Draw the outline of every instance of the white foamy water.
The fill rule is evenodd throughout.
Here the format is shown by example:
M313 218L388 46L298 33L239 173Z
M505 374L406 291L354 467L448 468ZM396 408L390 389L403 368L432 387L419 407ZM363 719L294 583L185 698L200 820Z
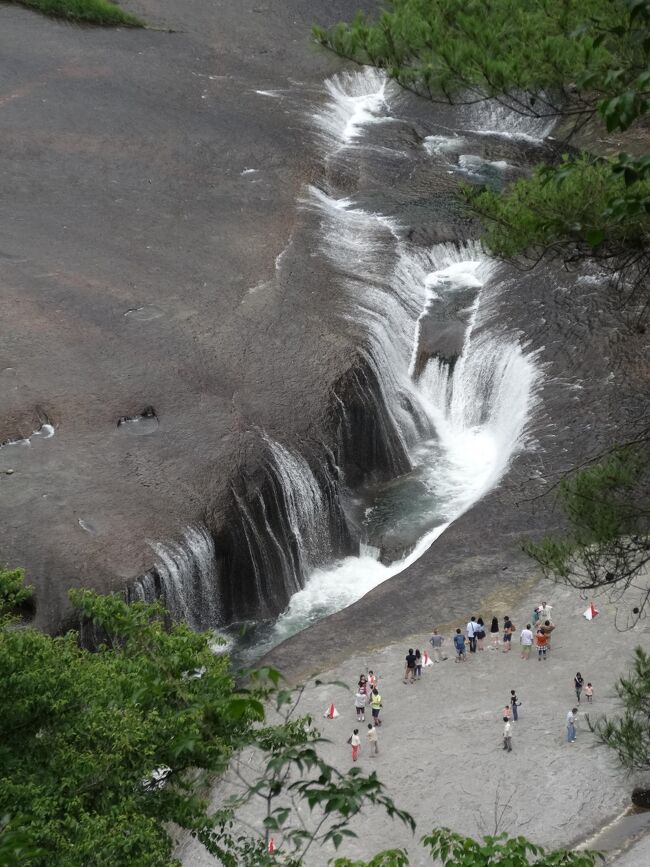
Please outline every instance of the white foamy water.
M409 470L379 491L365 511L366 538L358 557L346 557L328 565L322 543L330 544L327 498L304 457L268 439L268 467L282 498L287 526L274 530L260 499L264 526L257 526L250 505L238 500L243 528L255 567L255 582L261 599L270 556L286 566L287 585L296 589L285 611L254 646L256 656L311 623L350 604L415 562L454 520L500 482L514 455L525 446L526 432L541 376L534 357L515 334L494 330L490 316L490 299L500 292L496 266L475 243L443 244L425 248L408 243L399 222L386 214L367 211L350 198L309 187L299 204L314 216L316 249L345 293L340 311L342 326L353 337L378 386L368 396L368 406L379 400L386 411L385 430L409 461ZM319 133L325 161L343 149L359 145L366 127L391 119L389 102L395 102L398 91L382 72L369 68L338 74L324 83L329 99L312 117ZM523 117L492 101L464 110L463 125L473 132L539 141L549 133L553 122ZM201 539L189 546L193 553L187 563L188 545L158 549L166 589L184 606L181 574L203 575ZM423 356L420 345L426 321L429 331L453 322L459 339L445 359ZM423 145L431 155L459 152L466 145L462 135L428 136ZM391 564L381 563L377 543L396 558ZM508 164L498 160L480 165L501 172ZM481 159L465 154L463 165L470 171Z
M465 146L466 140L464 137L456 135L452 136L438 135L429 135L424 138L423 145L424 149L431 155L438 156L456 152L461 148Z
M512 166L505 160L490 161L473 154L461 154L458 158L458 165L460 169L468 174L476 176L486 176L500 177Z
M149 543L158 558L156 569L162 586L165 605L176 619L181 619L197 630L219 622L219 613L217 607L218 592L214 543L212 537L204 527L187 527L180 542ZM152 601L156 596L152 575L145 575L135 583L132 590L133 597L144 601Z
M423 536L409 555L388 565L379 562L379 551L368 551L357 557L347 557L328 568L314 571L304 588L293 595L287 608L279 617L269 639L256 647L256 653L264 652L292 635L333 612L349 606L371 590L416 562L442 533L448 525L442 524Z
M353 143L368 124L389 120L388 97L397 94L397 87L383 72L372 67L365 67L360 71L340 73L325 81L325 87L329 97L326 104L311 116L322 137L327 150L337 150Z
M518 139L533 142L541 142L550 134L556 122L556 118L543 117L539 118L522 114L493 99L460 108L463 128L479 134L501 136L512 139Z
M364 211L347 198L336 199L312 188L302 203L320 216L321 251L346 283L351 303L346 317L364 334L362 352L373 368L397 433L410 457L412 469L408 482L416 481L419 493L411 500L408 524L418 530L418 541L408 554L388 565L379 561L378 552L345 559L313 571L302 589L294 595L263 645L270 647L313 622L348 605L415 562L454 520L499 482L514 455L522 447L540 376L532 355L513 337L481 329L482 298L487 290L494 291L495 265L474 243L465 245L441 244L425 250L401 242L399 225L385 216ZM447 362L431 358L418 379L414 375L422 321L434 303L448 300L461 291L474 295L460 355L452 369ZM405 516L396 511L393 524L398 527ZM399 484L392 493L399 510Z

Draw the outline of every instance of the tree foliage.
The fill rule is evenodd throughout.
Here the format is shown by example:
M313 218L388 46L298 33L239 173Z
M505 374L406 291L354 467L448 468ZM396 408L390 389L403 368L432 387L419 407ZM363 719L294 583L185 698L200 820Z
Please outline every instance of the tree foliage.
M505 834L487 836L480 841L453 832L446 828L439 828L422 837L422 842L429 851L434 863L442 863L443 867L593 867L603 858L599 854L587 851L547 850L532 843L524 837L508 838ZM397 849L380 853L369 861L354 861L347 859L335 859L333 867L407 867L411 863L405 850Z
M615 751L623 767L647 772L650 768L650 656L640 647L636 647L632 673L627 677L621 677L617 685L617 692L623 704L623 714L616 717L600 717L593 721L589 720L591 729L595 732L601 741Z
M644 578L650 558L650 459L647 440L643 439L639 444L617 447L602 459L562 480L558 487L560 502L569 523L566 535L547 537L540 544L528 543L523 547L542 567L546 574L582 591L606 588L616 601L629 592L636 594L631 617L625 623L632 626L643 614L650 600L650 583Z
M78 609L104 631L107 640L94 654L80 648L75 632L54 638L10 621L9 608L23 596L15 572L1 572L3 625L0 634L0 670L3 687L3 713L0 722L0 814L12 814L8 830L21 833L47 855L30 859L28 864L45 865L167 865L171 863L172 840L164 824L171 821L185 828L197 827L205 822L205 804L194 794L195 768L217 773L223 770L240 740L264 714L260 700L236 690L225 658L213 655L206 636L198 635L181 624L168 629L160 607L138 603L129 607L118 597L100 597L86 590L73 595ZM166 786L148 787L145 783L159 767L171 769Z
M120 598L80 590L70 595L80 615L93 623L104 642L93 652L81 647L76 631L54 638L24 625L12 615L29 597L22 570L0 570L0 674L4 690L0 734L0 817L0 863L33 867L111 867L123 863L139 867L173 866L174 827L191 832L227 867L273 864L266 845L273 833L288 853L286 864L298 864L308 847L330 842L337 847L352 833L346 825L365 805L374 805L413 827L413 820L388 798L375 774L365 775L356 768L342 774L323 761L316 751L321 739L308 717L296 716L300 696L282 687L279 673L265 668L250 675L247 689L236 686L227 656L213 653L214 635L193 633L186 625L171 625L160 605L127 604ZM244 766L238 758L246 750L259 756L253 777L244 779L241 791L212 814L201 792L229 768ZM259 831L241 823L240 810L258 798L265 804L265 818ZM298 814L298 806L306 804L318 817L311 830ZM265 706L274 700L277 720L269 724L265 718Z

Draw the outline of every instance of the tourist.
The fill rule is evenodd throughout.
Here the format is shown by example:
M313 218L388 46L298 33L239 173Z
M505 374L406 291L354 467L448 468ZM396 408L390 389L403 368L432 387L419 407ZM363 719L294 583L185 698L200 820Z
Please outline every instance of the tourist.
M533 645L533 634L531 628L531 624L527 624L520 634L520 642L522 651L521 656L522 659L529 659L532 645Z
M547 643L548 638L541 627L536 634L535 638L535 642L537 646L538 652L538 661L546 661Z
M365 721L365 709L367 704L368 698L367 694L364 692L358 691L355 696L355 705L356 715L357 721L361 722Z
M355 728L349 742L351 746L352 750L352 761L356 762L358 758L361 743L359 735L359 730Z
M500 711L500 717L510 719L512 714L511 706L509 701Z
M497 649L499 644L499 640L500 630L498 620L495 615L492 619L490 630L492 636L493 644L493 649Z
M469 649L470 653L476 652L476 635L477 629L476 618L472 616L470 620L466 626L466 633L469 645Z
M379 718L380 710L382 707L382 703L381 696L378 691L377 687L374 687L371 695L371 707L374 726L379 726L382 724Z
M367 737L369 742L370 748L370 757L378 755L378 736L377 731L375 727L372 723L368 723L368 728Z
M372 691L377 684L377 677L374 673L373 670L369 670L368 677L368 685L369 693L372 693Z
M552 606L546 604L546 602L542 602L538 609L539 619L544 623L548 619L550 622L551 618L551 610Z
M358 691L367 695L368 693L368 686L367 679L365 674L361 674L358 683Z
M442 650L441 650L444 640L443 636L439 635L436 629L434 629L430 640L432 647L432 658L434 663L437 663L448 657L442 657Z
M592 703L593 691L593 687L591 682L588 682L584 690L586 697L587 703Z
M414 683L415 679L415 664L416 658L413 649L409 648L408 653L405 658L406 664L403 681L405 684L409 682Z
M576 724L578 709L579 708L575 707L569 712L568 711L566 725L567 723L567 743L573 743L576 739Z
M484 641L486 637L485 625L482 617L479 616L477 619L477 625L478 629L476 633L478 651L484 651Z
M415 678L419 680L422 674L422 656L420 650L416 648L415 653Z
M504 648L503 652L505 653L510 652L511 648L512 637L515 627L508 616L504 620L504 630L503 634Z
M512 727L508 717L504 715L503 720L504 724L503 739L503 749L509 752L512 751Z
M584 682L583 678L580 672L577 672L574 679L574 686L578 704L580 704L581 693L583 688Z
M512 715L513 721L518 721L518 707L520 706L521 702L518 701L515 690L510 690L510 705L512 709Z
M546 636L547 640L547 652L550 652L551 646L551 634L555 628L555 625L547 618L541 628Z
M460 628L457 628L456 633L454 636L453 640L457 654L455 661L458 662L463 662L466 660L465 641L465 637L462 633Z

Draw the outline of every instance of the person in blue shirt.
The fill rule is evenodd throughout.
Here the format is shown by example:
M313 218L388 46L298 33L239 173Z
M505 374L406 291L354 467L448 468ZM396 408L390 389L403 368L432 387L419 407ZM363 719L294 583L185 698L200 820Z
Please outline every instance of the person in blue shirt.
M456 662L462 662L466 660L465 641L465 637L462 633L461 629L458 628L455 635L453 639L456 650L457 651Z

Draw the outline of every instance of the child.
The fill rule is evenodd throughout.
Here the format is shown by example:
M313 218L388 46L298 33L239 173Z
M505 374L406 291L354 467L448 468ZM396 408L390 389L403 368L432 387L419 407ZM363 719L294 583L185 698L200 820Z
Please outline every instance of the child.
M511 705L508 703L507 705L503 707L500 713L504 720L509 720L511 716Z
M457 654L455 661L458 662L463 662L466 660L465 643L465 637L462 633L460 628L457 628L456 633L453 639Z
M370 756L378 755L378 737L376 728L369 722L367 735L370 747Z
M358 692L363 693L367 695L368 693L368 686L367 679L365 674L361 674L358 683Z
M368 683L371 694L372 690L376 687L377 683L377 678L374 674L373 670L369 670L368 677Z
M359 729L354 729L351 737L349 742L350 742L352 750L352 761L356 762L358 758L360 747L361 742L359 736Z
M415 675L416 679L420 679L422 674L422 656L420 650L416 648L415 653Z
M365 721L365 710L368 698L365 692L361 692L360 689L355 696L355 705L356 715L357 721L361 722Z
M586 696L587 702L588 703L592 703L593 689L591 682L588 682L584 690Z
M508 717L504 715L503 720L504 724L503 741L503 749L509 752L512 751L512 740L511 735L512 729L511 724Z

